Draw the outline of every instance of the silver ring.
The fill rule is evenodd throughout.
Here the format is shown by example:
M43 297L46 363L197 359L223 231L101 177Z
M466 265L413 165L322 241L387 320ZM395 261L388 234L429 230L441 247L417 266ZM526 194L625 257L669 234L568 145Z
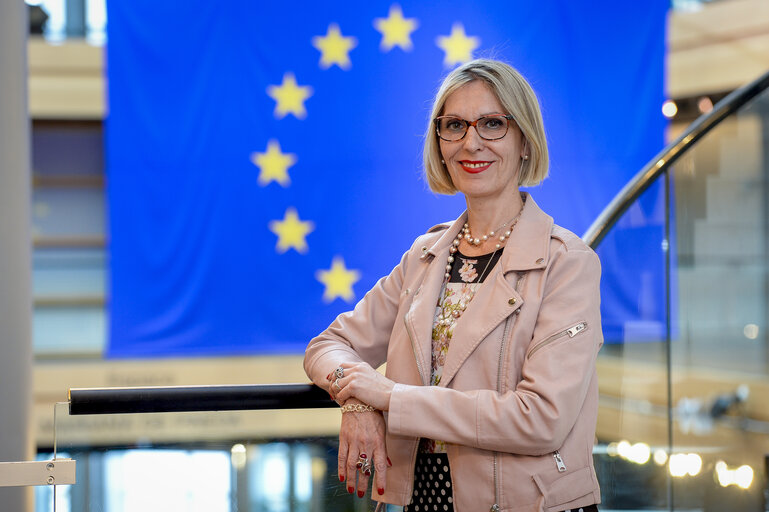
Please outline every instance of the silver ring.
M340 366L334 370L334 374L338 380L344 377L344 368Z
M337 380L334 380L333 385L335 385L338 391L342 391L340 390L342 389L338 382L339 379L335 379Z
M359 457L357 465L357 468L360 473L365 474L366 474L367 471L369 475L370 474L371 462L364 458L360 457Z

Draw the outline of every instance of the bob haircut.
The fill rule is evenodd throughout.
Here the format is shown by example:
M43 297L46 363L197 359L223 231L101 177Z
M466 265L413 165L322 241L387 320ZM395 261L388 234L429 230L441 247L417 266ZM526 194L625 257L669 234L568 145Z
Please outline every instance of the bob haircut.
M518 186L535 186L542 182L548 174L548 153L543 121L538 101L532 87L519 72L509 65L501 61L486 59L476 59L465 64L452 71L444 80L437 93L426 132L423 154L424 170L429 187L435 193L451 195L457 192L448 171L442 161L439 139L433 120L443 114L443 109L448 96L461 87L471 82L479 80L485 83L500 102L506 114L512 115L523 135L529 156L529 160L523 160L518 180Z

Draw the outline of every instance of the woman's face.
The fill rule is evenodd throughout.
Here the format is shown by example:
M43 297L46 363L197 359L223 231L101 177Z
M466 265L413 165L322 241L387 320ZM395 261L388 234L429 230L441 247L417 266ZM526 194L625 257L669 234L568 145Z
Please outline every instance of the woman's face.
M486 140L480 137L475 127L469 127L465 137L458 141L450 142L440 139L441 154L456 189L470 199L480 198L489 199L508 196L518 191L518 175L524 150L522 134L514 121L509 121L508 131L503 138L495 140ZM506 114L498 100L489 87L481 81L477 80L464 85L449 95L444 106L442 115L458 117L470 122L491 114Z

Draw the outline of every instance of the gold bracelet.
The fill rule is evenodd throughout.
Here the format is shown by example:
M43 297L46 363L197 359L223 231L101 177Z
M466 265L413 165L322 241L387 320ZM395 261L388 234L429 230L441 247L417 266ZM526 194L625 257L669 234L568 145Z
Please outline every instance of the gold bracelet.
M359 404L348 404L342 405L340 409L342 413L355 412L359 413L366 412L371 412L376 411L376 408L370 405L364 404Z

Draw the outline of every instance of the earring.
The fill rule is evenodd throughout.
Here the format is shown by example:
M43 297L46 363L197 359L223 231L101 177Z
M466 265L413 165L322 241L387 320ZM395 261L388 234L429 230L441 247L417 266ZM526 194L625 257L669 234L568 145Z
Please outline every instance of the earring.
M526 154L523 156L523 160L529 160L529 156L530 155Z
M441 162L444 166L445 164L445 163L444 159L441 159Z

